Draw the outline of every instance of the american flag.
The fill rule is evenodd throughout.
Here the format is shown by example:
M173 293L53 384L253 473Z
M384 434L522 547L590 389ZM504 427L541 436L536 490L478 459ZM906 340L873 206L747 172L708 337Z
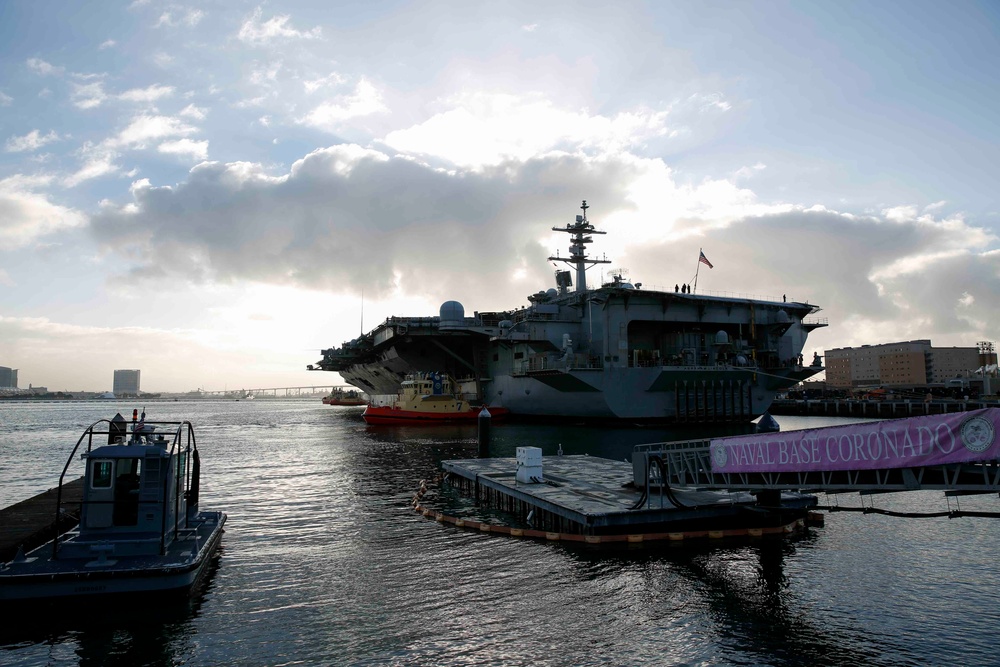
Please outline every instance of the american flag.
M711 262L707 259L703 252L700 252L699 262L706 264L709 268L713 268L713 266Z

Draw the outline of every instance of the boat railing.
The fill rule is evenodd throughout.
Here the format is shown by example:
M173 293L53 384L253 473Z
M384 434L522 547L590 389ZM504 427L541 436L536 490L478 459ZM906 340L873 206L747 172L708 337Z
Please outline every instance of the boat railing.
M516 360L511 373L515 376L524 376L530 373L548 370L598 370L604 367L603 361L600 356L577 353L567 358L563 355L556 354L540 355L534 356L527 359Z
M760 367L749 353L728 354L722 357L710 353L696 348L674 348L666 351L634 349L630 350L628 359L630 367L643 367L652 368L675 367L723 368L755 369Z

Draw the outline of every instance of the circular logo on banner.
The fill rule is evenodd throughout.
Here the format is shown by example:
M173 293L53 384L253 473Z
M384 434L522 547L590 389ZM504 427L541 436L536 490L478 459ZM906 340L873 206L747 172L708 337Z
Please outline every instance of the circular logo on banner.
M969 450L975 452L982 452L988 449L994 443L995 435L995 431L992 423L981 417L972 417L964 422L961 426L960 431L961 439L964 446Z
M724 445L718 444L713 447L712 457L717 467L724 468L728 461L728 454Z

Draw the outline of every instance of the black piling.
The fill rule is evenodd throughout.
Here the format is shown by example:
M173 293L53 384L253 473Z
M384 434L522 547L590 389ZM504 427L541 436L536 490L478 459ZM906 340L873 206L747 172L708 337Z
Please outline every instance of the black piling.
M109 426L108 441L108 445L113 445L126 440L127 436L127 422L120 413L116 413Z
M485 406L480 412L478 416L478 434L479 458L489 458L489 452L491 440L491 415Z

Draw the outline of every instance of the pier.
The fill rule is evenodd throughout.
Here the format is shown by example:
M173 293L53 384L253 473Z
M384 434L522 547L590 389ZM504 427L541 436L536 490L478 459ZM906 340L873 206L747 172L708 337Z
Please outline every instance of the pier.
M56 517L56 507L59 490L54 488L0 510L0 563L6 563L13 559L21 546L26 552L50 540L56 535L70 529L78 523L83 492L83 477L62 485L62 506L57 522Z

